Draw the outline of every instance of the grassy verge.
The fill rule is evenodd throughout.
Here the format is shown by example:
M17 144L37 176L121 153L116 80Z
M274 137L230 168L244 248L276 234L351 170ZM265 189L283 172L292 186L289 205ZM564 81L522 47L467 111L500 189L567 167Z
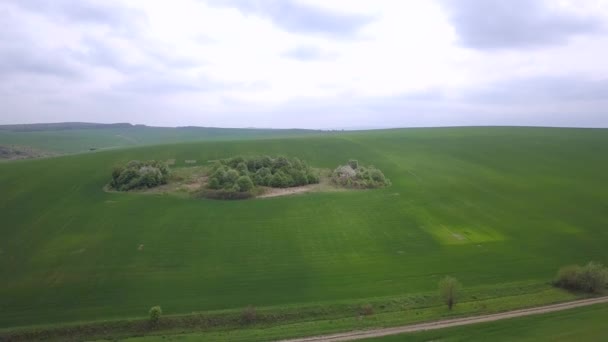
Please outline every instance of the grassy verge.
M608 333L608 327L605 323L605 319L608 315L608 304L598 304L591 306L544 314L536 316L517 318L494 322L417 333L397 335L361 340L367 342L403 342L426 341L539 341L595 341L604 341Z
M500 288L484 287L474 288L464 291L462 302L457 305L453 311L448 311L439 301L435 293L425 293L400 297L377 298L365 300L328 303L304 306L288 306L260 308L256 310L255 319L251 322L244 321L241 310L214 311L163 317L157 325L153 327L146 319L137 319L117 321L94 322L51 327L33 327L1 331L0 337L11 341L34 340L71 340L116 339L131 338L148 340L173 339L221 341L263 341L352 330L394 326L417 322L453 317L491 313L576 299L581 297L543 284L527 283L506 284ZM364 306L371 306L373 313L365 312Z

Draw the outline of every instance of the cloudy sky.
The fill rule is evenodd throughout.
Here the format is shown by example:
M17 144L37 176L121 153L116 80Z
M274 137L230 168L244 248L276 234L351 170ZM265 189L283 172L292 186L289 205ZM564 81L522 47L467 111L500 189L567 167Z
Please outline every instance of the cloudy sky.
M169 126L349 128L470 125L530 125L608 127L608 0L163 0L0 0L0 124L71 121L102 122L127 122Z

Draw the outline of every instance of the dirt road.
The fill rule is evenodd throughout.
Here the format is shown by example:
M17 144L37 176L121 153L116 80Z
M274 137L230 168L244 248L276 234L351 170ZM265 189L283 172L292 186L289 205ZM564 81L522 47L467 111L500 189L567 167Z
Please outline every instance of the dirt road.
M296 339L284 340L281 342L311 342L328 341L332 342L341 341L349 341L405 333L439 329L486 322L546 313L564 310L601 303L608 303L608 297L601 297L564 303L511 311L501 313L470 317L452 319L423 323L398 327L361 331L357 331L328 335L303 338Z

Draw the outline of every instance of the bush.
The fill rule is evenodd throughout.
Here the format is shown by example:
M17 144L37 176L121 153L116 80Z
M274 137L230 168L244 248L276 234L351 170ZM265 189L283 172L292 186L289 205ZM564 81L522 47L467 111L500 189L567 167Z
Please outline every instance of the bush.
M169 172L169 168L165 163L153 160L143 162L132 160L124 166L115 167L112 172L112 178L110 185L114 190L125 191L141 188L150 188L167 183Z
M241 321L246 324L250 324L255 322L257 318L257 313L256 308L250 305L241 312Z
M282 188L318 183L320 179L311 168L303 161L296 158L290 159L286 157L280 157L274 158L267 156L260 157L238 157L216 161L213 167L213 171L209 178L207 189L218 190L222 189L226 191L219 195L225 198L234 196L228 192L248 192L253 190L257 186L268 186ZM210 194L217 197L218 193L210 192Z
M162 314L162 310L160 306L153 306L149 311L149 320L152 324L156 325L160 319L160 318Z
M570 290L581 291L589 293L600 293L608 286L608 269L601 264L593 262L589 262L586 266L572 265L563 267L559 270L556 278L553 283L556 286Z
M360 165L357 160L351 160L345 165L339 166L333 171L331 179L334 184L345 187L365 189L366 188L376 188L390 185L390 181L385 177L382 171L372 166L366 167Z
M251 190L254 186L254 185L250 177L246 176L242 176L237 179L237 184L240 192L247 192Z
M367 316L373 315L374 311L373 306L370 304L364 304L360 309L360 315Z

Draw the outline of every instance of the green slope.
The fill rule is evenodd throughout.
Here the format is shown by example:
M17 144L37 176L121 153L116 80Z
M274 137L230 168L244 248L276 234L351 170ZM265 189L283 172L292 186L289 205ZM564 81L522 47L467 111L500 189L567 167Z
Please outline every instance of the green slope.
M206 310L344 300L434 291L438 278L446 274L457 276L465 286L496 286L519 281L546 282L560 265L591 260L608 263L608 159L608 130L507 128L456 128L448 129L412 129L349 133L327 137L194 143L146 147L0 164L0 237L0 327L59 322L141 316L151 305L161 304L166 314ZM232 202L181 199L168 196L106 193L101 190L114 164L132 159L195 159L200 162L241 154L282 154L303 158L316 167L331 168L352 157L381 168L394 184L388 189L365 191L308 194L294 197Z
M605 341L608 334L608 326L604 320L608 315L608 305L595 305L593 306L534 316L506 320L497 322L477 324L468 326L411 334L407 334L361 340L367 342L403 342L426 341L443 341L447 342L466 341L543 341L551 342L564 341Z
M172 128L168 127L130 126L126 123L125 126L111 127L106 127L102 125L99 127L83 129L47 129L28 131L13 131L0 129L0 145L11 145L28 146L52 152L67 153L85 152L91 149L104 149L157 144L165 144L196 141L223 140L273 138L312 135L322 133L320 131L291 129L244 129L189 127Z

